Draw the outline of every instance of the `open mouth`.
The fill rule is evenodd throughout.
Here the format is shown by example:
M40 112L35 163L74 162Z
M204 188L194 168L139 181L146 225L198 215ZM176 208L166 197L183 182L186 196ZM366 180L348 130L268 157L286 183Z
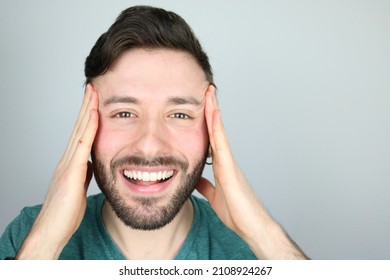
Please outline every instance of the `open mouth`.
M124 178L132 183L137 184L147 184L147 185L159 183L167 181L173 177L174 175L174 170L167 170L155 172L149 172L133 170L123 170L123 174Z

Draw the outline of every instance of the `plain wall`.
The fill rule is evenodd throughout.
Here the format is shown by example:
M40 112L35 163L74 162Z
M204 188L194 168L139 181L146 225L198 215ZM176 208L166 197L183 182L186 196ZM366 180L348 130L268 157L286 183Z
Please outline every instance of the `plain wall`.
M42 1L1 0L0 5L0 175L1 179L0 212L0 232L17 215L24 206L42 203L55 168L65 148L80 106L83 94L83 66L85 58L99 36L108 28L123 9L135 4L150 4L174 11L184 17L194 30L208 53L214 70L223 117L236 159L268 209L309 256L314 259L390 259L390 125L390 1L334 1L127 1ZM89 193L95 193L99 190L93 183ZM206 177L211 177L210 169L206 169Z

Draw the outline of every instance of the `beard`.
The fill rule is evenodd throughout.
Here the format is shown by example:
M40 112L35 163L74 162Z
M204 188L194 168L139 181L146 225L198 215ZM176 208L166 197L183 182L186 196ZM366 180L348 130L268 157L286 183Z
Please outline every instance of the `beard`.
M189 165L188 161L180 160L174 157L160 157L152 159L147 159L135 156L130 156L117 159L110 162L109 168L106 168L99 155L92 151L93 170L96 182L101 191L119 219L126 225L134 229L141 230L156 230L162 228L173 220L179 212L184 204L190 196L199 182L204 168L207 156L205 155L195 163L194 169L188 172ZM121 196L116 186L118 173L117 170L123 165L130 165L147 167L158 166L175 166L181 171L181 175L178 186L165 205L159 205L162 198L156 197L144 197L140 196L131 198L135 203L130 205L125 197Z

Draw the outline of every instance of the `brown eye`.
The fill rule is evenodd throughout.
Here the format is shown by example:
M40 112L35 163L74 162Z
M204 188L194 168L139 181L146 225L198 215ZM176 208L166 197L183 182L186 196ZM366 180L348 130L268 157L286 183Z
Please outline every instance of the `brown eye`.
M130 118L135 116L131 113L129 112L120 112L114 115L116 116L113 117L118 118Z
M175 113L171 115L172 118L181 119L190 119L190 118L187 114L181 113Z

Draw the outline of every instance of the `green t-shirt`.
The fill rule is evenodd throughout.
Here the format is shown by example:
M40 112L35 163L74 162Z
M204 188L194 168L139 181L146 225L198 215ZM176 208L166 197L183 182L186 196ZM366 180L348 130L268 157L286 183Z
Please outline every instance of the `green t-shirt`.
M193 196L192 195L191 200L194 207L194 220L192 226L184 243L175 258L178 260L204 260L208 259L229 260L236 260L257 259L245 242L236 234L225 226L216 215L206 200ZM80 226L63 250L59 259L69 259L76 260L80 259L101 260L122 260L126 259L110 236L104 225L101 214L104 201L104 195L100 193L89 197L86 212L83 220ZM24 208L19 215L6 229L0 239L0 259L11 256L15 256L38 214L42 205Z

